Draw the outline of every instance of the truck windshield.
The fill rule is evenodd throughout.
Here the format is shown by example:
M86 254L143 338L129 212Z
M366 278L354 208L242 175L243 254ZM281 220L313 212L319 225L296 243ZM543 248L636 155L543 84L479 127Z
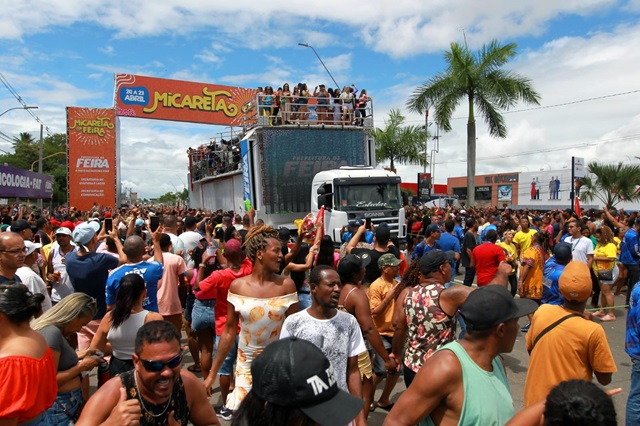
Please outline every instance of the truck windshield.
M356 210L366 210L399 209L401 206L401 202L398 183L380 183L378 184L363 184L339 186L337 188L338 201L339 209L343 211Z

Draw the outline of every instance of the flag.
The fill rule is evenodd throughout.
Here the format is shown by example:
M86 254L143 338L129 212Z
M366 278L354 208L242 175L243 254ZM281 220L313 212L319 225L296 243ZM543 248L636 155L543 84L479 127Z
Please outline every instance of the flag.
M579 199L577 196L575 199L575 211L579 219L581 216L581 211Z

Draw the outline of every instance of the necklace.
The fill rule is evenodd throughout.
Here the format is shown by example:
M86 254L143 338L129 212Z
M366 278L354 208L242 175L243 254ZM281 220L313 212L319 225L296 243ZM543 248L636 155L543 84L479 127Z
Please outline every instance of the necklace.
M138 384L137 376L137 372L135 370L134 373L134 380L135 386L137 393L138 398L142 407L144 411L149 413L152 417L156 418L161 416L165 414L172 400L173 392L172 392L168 401L164 409L161 413L157 414L155 414L145 406L144 401L140 392Z

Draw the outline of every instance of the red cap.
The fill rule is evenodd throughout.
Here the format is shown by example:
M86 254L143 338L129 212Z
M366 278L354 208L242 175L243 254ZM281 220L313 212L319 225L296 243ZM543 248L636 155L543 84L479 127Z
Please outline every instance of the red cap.
M53 228L54 227L60 227L61 223L60 221L53 219L51 219L50 222Z
M58 226L60 227L64 227L69 229L72 231L74 230L75 226L71 221L64 221Z
M111 212L107 212L109 211L105 212L104 217L105 218L110 218L112 217Z

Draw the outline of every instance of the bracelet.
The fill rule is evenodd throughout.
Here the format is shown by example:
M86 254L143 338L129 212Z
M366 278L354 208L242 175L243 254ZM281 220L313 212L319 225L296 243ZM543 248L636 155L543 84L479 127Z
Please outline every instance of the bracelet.
M199 268L205 268L207 265L203 263L200 263L199 266Z

